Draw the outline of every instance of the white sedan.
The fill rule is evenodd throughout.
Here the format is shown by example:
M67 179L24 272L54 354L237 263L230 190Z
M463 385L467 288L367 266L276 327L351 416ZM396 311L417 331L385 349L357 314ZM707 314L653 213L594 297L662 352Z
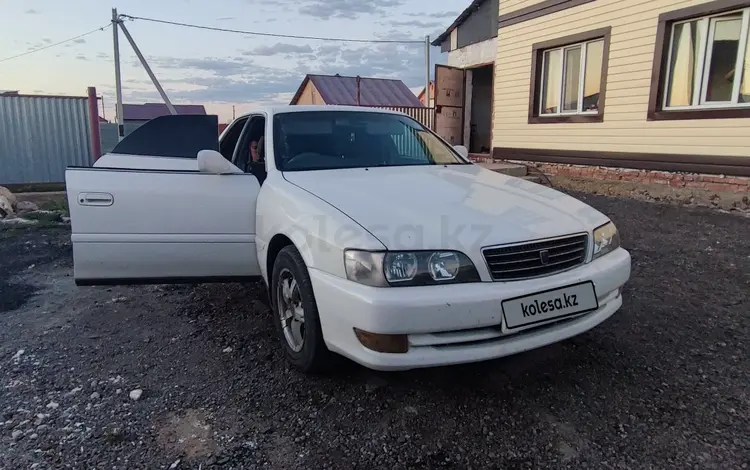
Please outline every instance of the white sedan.
M630 277L631 259L609 217L578 200L553 189L481 168L467 160L465 147L452 147L431 131L404 114L378 109L330 106L289 106L262 110L237 118L217 139L215 116L170 116L154 119L134 131L92 167L67 168L66 181L71 214L75 280L78 285L230 281L262 279L268 289L281 346L292 365L308 373L330 367L337 353L372 369L399 370L488 360L551 344L587 331L613 315L622 305L622 287Z

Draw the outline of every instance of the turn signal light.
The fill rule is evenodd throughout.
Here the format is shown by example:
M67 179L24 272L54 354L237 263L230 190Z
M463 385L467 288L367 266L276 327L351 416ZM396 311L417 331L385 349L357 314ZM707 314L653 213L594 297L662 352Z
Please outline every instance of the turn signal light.
M354 331L358 339L363 346L374 351L384 353L404 353L408 352L408 336L395 334L377 334L354 328Z

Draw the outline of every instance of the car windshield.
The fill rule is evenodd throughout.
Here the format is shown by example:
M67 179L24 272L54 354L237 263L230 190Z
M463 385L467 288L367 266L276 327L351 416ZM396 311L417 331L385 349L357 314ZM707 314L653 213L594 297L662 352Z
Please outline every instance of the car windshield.
M277 168L282 171L295 171L392 166L468 164L457 153L417 121L406 116L394 114L350 111L304 111L278 114L274 116L274 150Z

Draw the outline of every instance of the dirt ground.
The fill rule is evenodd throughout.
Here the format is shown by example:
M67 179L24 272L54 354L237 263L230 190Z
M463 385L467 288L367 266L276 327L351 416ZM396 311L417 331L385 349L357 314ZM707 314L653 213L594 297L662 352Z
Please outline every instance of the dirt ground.
M633 257L633 272L621 311L596 329L565 342L500 360L464 366L397 373L375 373L351 364L330 377L307 377L290 370L282 359L269 312L262 301L260 285L145 286L141 287L74 287L71 275L71 249L67 227L4 228L0 236L0 469L208 469L298 469L526 468L577 469L737 469L750 467L750 219L733 215L609 197L576 194L612 217Z

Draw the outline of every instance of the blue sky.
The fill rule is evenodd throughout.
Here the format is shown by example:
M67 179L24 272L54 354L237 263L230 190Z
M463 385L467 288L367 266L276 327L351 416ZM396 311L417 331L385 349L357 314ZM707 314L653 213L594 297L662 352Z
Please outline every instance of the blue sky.
M240 113L259 105L288 102L306 73L323 73L398 78L414 89L424 85L424 47L420 45L361 44L270 38L192 29L131 20L126 25L173 102L203 104L223 121L231 117L232 104ZM122 14L235 29L284 34L379 39L421 39L428 34L434 37L445 29L468 4L469 0L266 0L120 0L114 3L95 0L12 0L4 3L0 23L0 59L65 39L108 24L113 5ZM87 86L96 86L99 94L103 95L107 117L112 119L115 100L111 29L72 42L12 60L0 63L0 89L30 93L84 95ZM120 34L124 102L159 101L159 97L124 37ZM432 48L433 61L443 61L438 48Z

